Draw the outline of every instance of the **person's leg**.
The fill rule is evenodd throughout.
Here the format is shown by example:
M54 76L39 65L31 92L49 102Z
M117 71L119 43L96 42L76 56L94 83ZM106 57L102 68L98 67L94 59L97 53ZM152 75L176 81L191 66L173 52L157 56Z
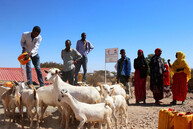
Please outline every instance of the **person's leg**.
M86 78L87 70L87 66L88 58L84 56L83 57L83 64L82 62L83 68L83 75L82 82L86 82Z
M38 54L30 59L32 59L32 62L36 70L37 75L39 83L40 83L40 86L44 86L44 83L41 70L40 67L40 58Z
M76 63L75 68L75 79L74 84L77 84L78 80L78 73L79 73L82 62L82 58Z
M68 78L69 84L74 85L74 71L76 70L73 69L69 71L68 72Z
M129 93L129 82L128 84L125 76L121 76L120 78L120 82L124 85L126 89L125 90L128 95Z
M62 79L65 83L67 80L68 72L66 72L62 71Z
M32 84L32 80L31 69L31 59L26 65L26 71L27 77L28 85Z

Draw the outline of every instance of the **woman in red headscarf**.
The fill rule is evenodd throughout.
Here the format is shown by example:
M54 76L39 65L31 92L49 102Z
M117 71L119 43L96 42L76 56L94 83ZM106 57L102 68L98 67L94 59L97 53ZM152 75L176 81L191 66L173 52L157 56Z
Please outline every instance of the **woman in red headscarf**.
M138 51L138 56L134 61L135 74L134 78L135 92L136 104L139 104L140 101L144 101L142 102L147 103L145 102L146 98L146 82L147 72L148 68L147 63L144 57L143 51L140 48Z
M153 96L155 100L155 104L159 105L161 103L160 100L163 99L163 74L166 70L164 66L164 64L162 58L159 56L163 53L162 52L160 48L158 48L155 50L155 54L151 59L149 64L150 68L150 88L153 93Z

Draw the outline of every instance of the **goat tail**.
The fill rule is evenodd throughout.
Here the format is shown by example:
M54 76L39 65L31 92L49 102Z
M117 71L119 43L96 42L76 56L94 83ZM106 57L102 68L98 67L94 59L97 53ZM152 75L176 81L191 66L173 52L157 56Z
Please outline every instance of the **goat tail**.
M33 90L34 100L37 100L36 96L37 92L35 87L33 85L29 85Z

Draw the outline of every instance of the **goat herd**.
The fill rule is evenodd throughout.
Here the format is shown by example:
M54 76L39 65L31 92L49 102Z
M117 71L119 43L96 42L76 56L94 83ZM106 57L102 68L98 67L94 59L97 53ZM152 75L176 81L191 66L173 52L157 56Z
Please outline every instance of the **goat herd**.
M127 102L129 98L121 84L110 85L102 84L96 87L90 86L73 86L67 83L63 82L59 75L59 69L55 68L51 68L47 73L45 80L53 82L53 84L49 86L41 87L37 89L30 85L31 89L27 88L26 84L23 82L15 82L14 86L10 89L3 93L1 97L2 103L4 107L4 122L5 120L7 110L9 114L9 122L11 122L11 116L15 121L14 116L16 107L18 107L21 118L20 119L23 129L23 106L25 106L28 117L30 121L30 127L33 127L33 120L36 115L37 119L37 127L39 127L39 121L43 122L43 116L45 111L48 106L56 106L61 114L61 128L65 123L65 129L68 129L70 120L74 121L74 116L80 123L77 128L79 129L83 128L83 127L86 122L90 122L91 127L89 128L94 128L94 124L98 122L98 128L102 129L102 123L107 124L107 128L109 129L113 128L111 122L114 121L116 129L120 128L117 122L118 117L116 117L118 112L121 114L121 124L127 125ZM12 112L12 116L11 114L10 110ZM40 107L41 113L39 110Z

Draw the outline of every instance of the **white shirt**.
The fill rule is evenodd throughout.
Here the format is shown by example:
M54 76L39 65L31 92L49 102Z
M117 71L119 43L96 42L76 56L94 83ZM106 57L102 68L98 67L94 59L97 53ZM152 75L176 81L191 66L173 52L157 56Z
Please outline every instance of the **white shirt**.
M28 53L32 52L30 53L32 53L32 57L33 57L38 54L38 50L40 43L42 39L43 38L39 35L32 40L31 33L32 32L24 32L22 35L21 41L19 42L21 42L21 46L25 48Z

